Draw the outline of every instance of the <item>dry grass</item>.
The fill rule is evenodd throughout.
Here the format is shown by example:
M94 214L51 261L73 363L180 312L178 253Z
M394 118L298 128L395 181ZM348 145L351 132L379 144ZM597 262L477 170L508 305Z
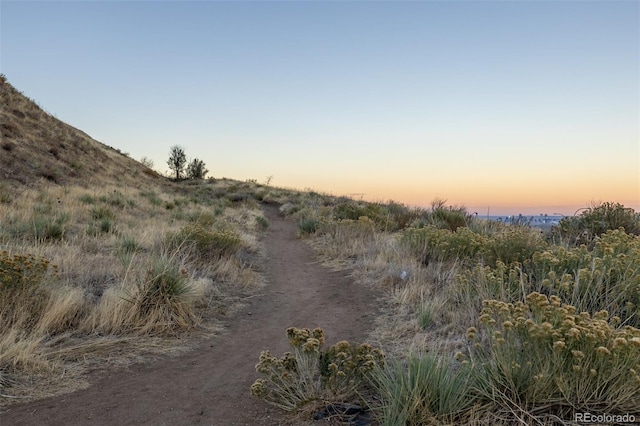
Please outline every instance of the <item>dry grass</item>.
M0 76L0 134L0 167L3 186L0 190L0 199L11 199L21 193L25 186L39 185L40 180L61 185L79 184L88 187L112 183L121 187L162 182L162 177L155 172L130 158L125 154L92 139L84 133L64 123L47 113L33 101L17 90L8 82L4 76Z
M572 420L572 408L599 413L607 406L617 412L629 412L638 415L637 375L640 368L635 353L640 331L635 327L639 317L637 282L640 239L620 231L612 231L595 240L592 248L575 248L553 245L552 240L529 228L490 224L466 218L467 227L451 229L447 220L439 224L426 214L419 214L408 231L390 232L382 221L365 215L355 219L341 219L328 197L321 201L309 195L292 194L280 211L298 220L302 236L307 239L329 266L350 269L358 282L384 290L383 314L377 319L369 341L383 348L394 368L378 375L381 403L380 424L546 424L550 422L569 424ZM510 306L541 290L563 301L566 310L588 311L599 320L584 325L581 333L591 346L581 352L576 349L565 358L557 358L558 334L564 330L558 323L551 328L555 341L539 341L534 349L519 350L542 334L518 340L517 334L486 333L475 341L467 331L494 327L491 318L487 324L486 306ZM382 218L394 220L380 203L368 208L361 201L345 208L346 200L333 200L341 213L370 211ZM571 361L571 355L582 354L593 363L586 371ZM604 368L598 357L617 350L619 354ZM436 384L426 387L419 385L424 374L439 378ZM611 325L606 327L598 322L607 313L611 314ZM464 385L450 386L459 374L465 374ZM589 339L602 334L604 329L609 334L595 345ZM475 400L475 406L458 405L458 401ZM451 211L456 218L464 213L458 208ZM569 321L567 314L559 313L557 319ZM612 377L600 371L618 372ZM508 346L502 347L503 337L507 338ZM576 330L567 331L573 340ZM555 369L554 374L544 375L551 368ZM449 210L440 205L440 209L449 215ZM434 392L445 396L433 399ZM553 380L562 376L561 383Z
M264 255L260 239L261 227L256 218L263 216L255 202L232 203L224 200L231 182L189 184L176 193L172 183L133 188L108 185L99 189L89 189L79 186L42 185L35 189L24 188L20 194L0 205L0 252L6 252L5 263L0 262L0 275L10 269L25 289L12 294L11 303L0 306L0 315L10 327L0 328L0 395L0 405L17 401L6 396L35 395L34 383L46 392L60 391L62 385L69 389L84 385L80 374L101 360L116 364L135 359L136 354L171 351L178 333L184 346L184 337L207 334L217 329L217 319L234 311L243 296L260 288L263 282L257 267ZM195 223L212 233L221 228L237 237L234 247L212 258L202 258L202 254L184 241L174 244L172 237ZM46 261L46 269L40 276L14 264L15 258L24 263ZM1 277L0 293L7 295L7 280ZM65 371L65 380L51 380L61 372ZM221 198L206 198L211 191L217 191Z

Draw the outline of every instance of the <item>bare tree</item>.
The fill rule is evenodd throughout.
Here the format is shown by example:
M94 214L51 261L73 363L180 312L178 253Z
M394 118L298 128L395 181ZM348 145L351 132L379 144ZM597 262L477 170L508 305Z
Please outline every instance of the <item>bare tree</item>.
M148 168L153 168L154 164L153 160L148 157L145 156L141 158L140 163L144 166Z
M175 179L179 181L184 172L187 160L184 148L177 145L171 147L169 160L167 162L169 168L175 172Z

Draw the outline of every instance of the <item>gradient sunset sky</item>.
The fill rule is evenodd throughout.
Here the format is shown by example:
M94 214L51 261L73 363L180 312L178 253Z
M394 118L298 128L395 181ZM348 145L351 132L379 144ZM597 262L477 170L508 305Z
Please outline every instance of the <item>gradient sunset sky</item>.
M615 201L640 210L640 1L384 1L314 2L116 1L42 2L1 0L0 5L0 72L16 87L60 119L136 159L150 157L159 171L165 171L170 146L183 145L189 157L204 159L211 176L263 181L273 175L272 185L340 194L361 194L367 200L394 200L413 205L428 205L436 197L483 214L572 213L594 201Z

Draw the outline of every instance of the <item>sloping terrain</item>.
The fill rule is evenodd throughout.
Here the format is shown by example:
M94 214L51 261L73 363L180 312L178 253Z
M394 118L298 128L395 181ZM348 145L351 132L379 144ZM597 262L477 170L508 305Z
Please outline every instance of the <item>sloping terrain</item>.
M61 185L78 184L89 186L94 184L147 182L163 180L157 173L120 152L93 139L85 133L59 120L46 112L30 99L11 85L4 76L0 76L0 180L8 191L27 185L32 186L42 179Z

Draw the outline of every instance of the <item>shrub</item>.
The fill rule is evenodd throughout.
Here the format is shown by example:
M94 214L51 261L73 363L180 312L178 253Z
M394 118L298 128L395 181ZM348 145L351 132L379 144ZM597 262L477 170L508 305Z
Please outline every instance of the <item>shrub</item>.
M96 222L90 224L86 234L93 236L97 236L101 234L108 234L114 230L114 225L113 221L109 218L105 217Z
M186 170L186 174L189 179L204 179L208 171L206 168L205 164L202 160L195 158L188 165Z
M640 330L629 326L619 327L620 318L611 318L605 310L590 316L587 312L578 313L575 307L565 304L556 296L547 297L539 293L530 293L524 302L509 303L495 300L484 301L480 321L480 330L471 327L466 334L472 343L470 357L480 397L488 401L495 401L500 408L496 415L510 414L521 418L522 412L533 418L543 415L549 420L553 418L571 418L574 411L597 413L625 413L640 414L640 400L637 390L640 383Z
M114 191L106 195L99 196L99 201L106 204L122 209L127 206L133 207L135 203L131 200L127 200L121 192Z
M441 229L446 229L451 231L455 231L461 227L466 227L471 220L471 215L469 215L464 207L445 206L446 200L435 200L432 204L430 213L426 217L427 223Z
M320 224L320 219L313 217L302 217L298 222L298 229L301 234L313 234L317 231Z
M361 217L367 217L378 225L384 222L384 215L382 206L380 204L368 203L360 203L350 200L338 203L334 208L333 213L333 218L337 220L357 220Z
M279 208L280 215L281 214L285 216L289 216L294 214L301 210L303 208L298 204L294 204L289 202L284 204Z
M579 216L567 217L563 218L554 229L552 234L559 237L572 245L577 245L584 244L591 245L595 238L609 231L623 228L626 233L640 235L640 213L636 213L633 209L624 207L622 204L606 202L589 208L582 212Z
M446 229L442 229L432 226L428 226L424 228L410 228L406 229L402 232L401 241L410 251L414 255L422 262L426 264L431 261L446 261L459 259L466 260L474 259L480 255L484 249L487 243L487 238L479 234L477 234L465 227L461 227L452 232Z
M540 232L532 228L520 226L507 226L487 239L483 250L485 261L489 264L493 264L498 260L508 264L515 262L523 263L531 259L534 253L540 252L544 250L548 247Z
M432 324L434 317L435 306L432 302L426 301L422 301L419 305L416 313L417 315L417 322L421 329L425 330Z
M28 327L34 323L40 315L43 307L46 302L45 279L50 274L57 275L57 266L51 265L49 260L42 258L38 258L30 254L22 255L11 255L6 251L1 251L0 256L0 324L8 329L14 324L22 323L23 327Z
M413 210L404 205L393 202L389 202L383 206L383 209L385 217L385 225L384 229L391 232L397 231L407 227L421 215L420 211L415 209Z
M522 265L515 263L508 265L498 260L495 266L485 266L479 262L473 267L465 268L457 275L455 279L458 302L469 307L477 312L483 299L495 299L507 301L516 300L522 300L527 294L535 289L535 285L523 270Z
M196 222L185 227L175 235L170 238L170 246L174 248L179 248L185 246L194 250L198 258L205 261L218 258L227 255L232 255L238 252L242 246L242 241L239 235L234 231L226 229L211 229Z
M268 229L269 225L269 221L263 216L258 216L255 218L257 225L258 225L260 229L264 230Z
M586 247L567 249L560 247L534 254L531 269L536 279L547 292L558 295L566 302L570 303L580 310L591 312L606 309L613 315L620 316L624 321L634 325L640 325L640 236L627 234L621 230L608 232L594 239L593 250L589 251Z
M324 350L325 337L322 329L298 329L293 327L286 330L293 353L287 351L282 358L276 358L268 350L261 353L259 362L256 366L256 371L264 376L251 386L251 394L270 404L287 411L295 411L314 401L341 401L355 397L357 390L370 376L375 368L384 364L384 358L381 352L367 344L355 346L344 340Z
M209 227L213 226L216 222L216 215L214 211L214 213L206 212L197 212L199 213L189 216L188 220L200 226L205 227Z

